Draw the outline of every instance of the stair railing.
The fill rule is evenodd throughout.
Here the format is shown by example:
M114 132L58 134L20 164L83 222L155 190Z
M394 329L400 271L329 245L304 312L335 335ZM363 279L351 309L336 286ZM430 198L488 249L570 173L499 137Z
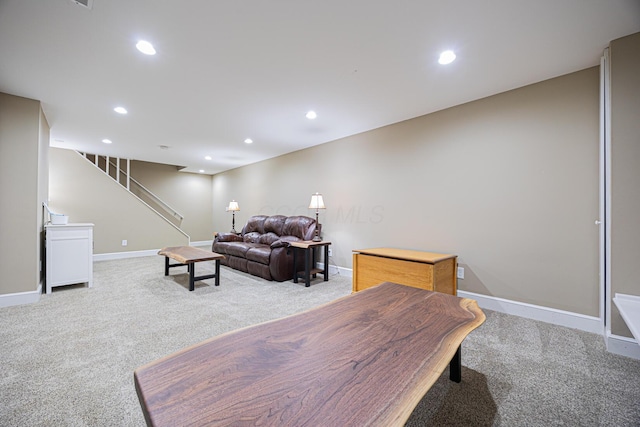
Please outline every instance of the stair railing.
M130 159L122 159L126 161L126 171L121 166L121 158L115 157L103 156L79 152L78 153L125 188L144 202L151 208L179 229L180 224L184 218L184 216L136 180L130 174ZM158 211L163 210L167 215L164 215Z

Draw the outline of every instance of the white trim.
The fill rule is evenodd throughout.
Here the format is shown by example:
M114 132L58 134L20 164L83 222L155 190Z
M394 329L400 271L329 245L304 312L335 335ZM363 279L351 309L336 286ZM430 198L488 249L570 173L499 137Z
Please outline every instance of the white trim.
M631 358L640 360L640 346L637 341L633 339L617 335L612 334L608 331L605 340L607 351L611 352L611 353Z
M204 240L206 241L202 241L190 242L190 246L199 247L207 247L211 248L213 244L213 240Z
M487 309L553 324L581 330L602 335L603 333L601 321L598 317L591 316L525 303L458 290L457 295L461 297L473 299L477 301L479 306Z
M347 277L352 278L352 273L353 273L352 269L341 267L334 265L329 264L329 276L337 274ZM320 262L318 262L317 264L316 262L317 268L324 269L324 263Z
M128 251L112 253L98 254L93 254L93 261L98 261L113 260L122 259L144 257L149 256L153 256L157 255L161 248L157 248L159 249L154 249L138 251ZM190 246L195 246L202 247L206 246L210 248L213 242L214 241L200 241L198 242L190 242Z
M30 304L35 303L39 301L42 294L42 284L39 284L37 290L34 291L22 292L17 293L0 295L0 308L26 304Z
M99 261L112 260L132 258L143 257L148 256L157 255L160 249L151 249L152 250L118 252L116 253L96 254L93 255L93 261Z
M640 296L631 295L616 293L613 300L618 309L619 312L636 341L640 341Z

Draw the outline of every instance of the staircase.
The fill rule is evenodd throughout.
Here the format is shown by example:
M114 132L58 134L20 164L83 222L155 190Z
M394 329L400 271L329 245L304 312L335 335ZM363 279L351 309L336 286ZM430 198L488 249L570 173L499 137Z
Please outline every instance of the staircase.
M125 188L128 191L139 199L151 209L171 224L187 237L190 237L180 229L184 217L182 215L135 179L130 176L130 159L124 159L79 152L77 153Z

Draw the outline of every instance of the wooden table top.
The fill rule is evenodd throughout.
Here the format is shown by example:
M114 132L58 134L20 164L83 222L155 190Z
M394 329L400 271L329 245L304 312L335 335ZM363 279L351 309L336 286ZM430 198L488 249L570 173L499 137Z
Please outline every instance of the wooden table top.
M353 250L354 253L359 253L403 260L414 261L432 264L441 261L452 258L456 258L458 256L451 254L445 254L412 250L391 248L373 248L369 249L365 249Z
M361 426L371 425L402 426L420 400L446 368L464 338L484 321L485 316L473 300L391 283L384 283L299 314L235 331L211 339L139 368L134 373L136 389L147 423L156 426L196 425Z
M307 248L317 246L324 246L329 245L332 243L329 241L315 241L309 240L307 241L293 241L289 242L290 245L295 247L307 249Z
M197 262L210 260L223 259L224 255L191 246L180 246L176 247L165 247L158 252L158 255L163 255L171 258L181 263Z

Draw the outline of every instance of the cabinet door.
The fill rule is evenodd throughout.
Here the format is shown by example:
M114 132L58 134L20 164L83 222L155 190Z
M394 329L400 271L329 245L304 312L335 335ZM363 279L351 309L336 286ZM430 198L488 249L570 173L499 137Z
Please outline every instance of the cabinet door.
M87 232L77 230L71 233L53 233L48 242L47 255L51 258L47 265L51 270L50 273L51 286L88 282L90 274L90 266L91 242Z

